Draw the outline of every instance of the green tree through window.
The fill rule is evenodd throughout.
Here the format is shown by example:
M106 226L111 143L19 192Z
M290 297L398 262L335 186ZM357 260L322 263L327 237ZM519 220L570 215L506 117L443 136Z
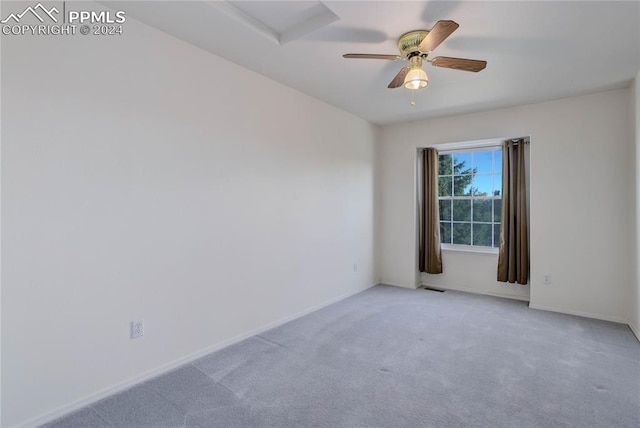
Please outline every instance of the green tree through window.
M439 199L441 242L447 244L468 245L490 247L499 247L500 218L501 210L501 150L494 148L464 152L444 153L439 156Z

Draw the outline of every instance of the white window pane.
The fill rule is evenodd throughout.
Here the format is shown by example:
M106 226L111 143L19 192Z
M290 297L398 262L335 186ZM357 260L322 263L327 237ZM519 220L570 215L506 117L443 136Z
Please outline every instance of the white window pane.
M493 175L475 175L473 181L472 188L473 186L473 194L477 196L493 196Z
M466 245L471 245L471 223L453 223L453 244Z
M450 244L451 242L451 235L452 227L451 223L445 222L441 222L440 225L441 243L445 243Z
M494 222L498 222L498 224L501 220L501 212L502 206L501 204L502 200L500 199L496 199L493 201L494 211Z
M485 151L481 152L475 152L473 158L473 164L474 172L478 174L488 174L492 173L493 157L493 151Z
M471 200L467 199L468 200L453 200L453 221L471 221Z
M454 176L453 185L454 190L453 195L456 196L471 196L472 186L473 175L462 175L460 176Z
M452 201L450 200L440 200L439 203L439 216L441 221L451 221L451 215L452 211L451 207Z
M502 175L500 174L496 174L498 175L494 175L494 188L493 195L496 196L501 196L502 194Z
M499 224L494 224L493 229L494 227L494 233L493 231L494 239L493 246L497 248L501 247L500 246L500 229L501 225Z
M441 175L452 175L452 155L448 154L444 154L446 155L440 155L439 158L439 167L438 174Z
M448 176L450 177L439 177L438 182L439 192L439 196L451 196L452 190L452 177Z
M478 246L483 246L492 247L492 224L473 224L473 245Z
M453 160L454 168L454 174L456 175L471 174L472 170L472 161L471 157L472 157L471 153L456 153Z
M494 158L495 172L500 173L501 173L502 169L502 150L496 150L494 153Z
M478 199L473 201L473 222L492 222L492 199Z

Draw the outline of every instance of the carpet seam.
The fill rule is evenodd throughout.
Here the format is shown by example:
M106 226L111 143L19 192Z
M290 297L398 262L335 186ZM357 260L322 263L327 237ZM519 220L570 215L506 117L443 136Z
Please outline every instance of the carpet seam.
M257 335L253 337L255 337L263 341L272 345L274 345L281 348L286 348L286 346L277 342L274 341L266 338L260 335Z

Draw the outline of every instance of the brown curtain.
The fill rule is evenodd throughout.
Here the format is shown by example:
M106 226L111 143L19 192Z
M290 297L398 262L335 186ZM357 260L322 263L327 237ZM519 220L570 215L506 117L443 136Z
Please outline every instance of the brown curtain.
M438 186L438 151L432 148L428 148L421 151L421 177L419 193L419 270L427 273L434 274L443 273L441 251L439 217Z
M504 141L503 145L502 178L502 208L499 255L498 259L497 280L503 282L527 284L529 273L529 261L526 178L525 161L525 139Z

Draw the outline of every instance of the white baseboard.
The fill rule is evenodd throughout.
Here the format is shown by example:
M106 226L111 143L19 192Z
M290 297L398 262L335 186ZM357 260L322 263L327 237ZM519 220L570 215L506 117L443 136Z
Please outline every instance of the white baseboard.
M533 309L561 313L589 318L596 319L618 323L630 325L626 319L597 314L589 313L590 312L575 311L562 309L529 303L529 307Z
M613 322L628 325L639 342L640 340L640 329L625 319L578 311L571 311L529 303L529 307L533 309L567 314ZM490 295L498 297L508 298L525 301L530 301L526 298L518 295L511 295L499 293L486 293L463 287L445 287L441 285L434 285L423 282L422 286L447 290L461 291L479 294Z
M463 287L453 286L447 286L431 284L423 282L421 286L439 289L467 292L469 293L487 295L496 297L513 299L527 302L530 300L525 296L512 294L502 293L486 292L480 291L476 289Z
M294 314L269 323L229 339L210 346L178 359L113 386L108 387L88 396L21 423L15 427L34 427L50 422L117 393L124 391L134 386L192 362L204 356L281 325L301 317L366 290L374 286L373 285L366 288L344 294Z
M640 343L640 329L631 322L629 322L628 325L636 337L636 338Z
M385 281L381 281L378 285L384 285L397 287L401 288L412 289L416 289L421 285L419 284L413 286L402 284L397 284L390 282Z

